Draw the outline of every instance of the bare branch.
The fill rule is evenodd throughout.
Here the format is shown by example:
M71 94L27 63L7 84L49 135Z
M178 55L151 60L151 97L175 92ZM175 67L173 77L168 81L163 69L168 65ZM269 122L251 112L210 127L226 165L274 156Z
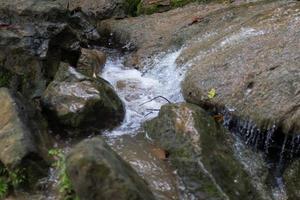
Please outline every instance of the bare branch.
M139 105L140 106L141 106L150 102L158 98L161 98L167 101L169 104L173 102L170 101L166 98L162 96L158 96L154 97L154 98Z

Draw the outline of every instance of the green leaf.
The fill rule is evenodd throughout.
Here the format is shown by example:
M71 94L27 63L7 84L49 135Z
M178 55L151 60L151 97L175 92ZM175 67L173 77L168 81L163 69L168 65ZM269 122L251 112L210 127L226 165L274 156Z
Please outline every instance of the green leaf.
M7 194L8 190L8 185L6 181L2 178L0 178L0 199L4 198Z
M213 87L208 93L208 98L211 99L215 97L216 95L216 91Z

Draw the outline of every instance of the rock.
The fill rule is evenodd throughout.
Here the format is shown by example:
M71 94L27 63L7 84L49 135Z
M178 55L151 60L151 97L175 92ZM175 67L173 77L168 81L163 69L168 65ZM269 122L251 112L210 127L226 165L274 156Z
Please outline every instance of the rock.
M93 79L85 76L79 73L72 67L62 63L53 81L49 84L42 97L43 106L50 117L50 120L55 124L59 126L61 125L67 129L85 131L97 131L106 128L112 128L121 122L124 116L124 110L122 102L114 91L112 87L108 82L101 78Z
M10 72L12 85L15 85L12 89L20 91L25 96L31 98L40 97L46 86L53 78L58 68L60 61L67 62L73 66L76 65L80 52L80 45L87 46L88 41L92 41L99 40L100 36L94 27L83 13L79 11L71 13L57 1L47 0L42 1L28 0L14 0L10 1L0 1L0 67Z
M203 106L223 109L225 107L236 111L232 114L246 121L251 121L259 129L263 131L271 129L273 125L285 134L300 133L300 72L299 68L300 58L300 35L298 29L300 22L298 17L300 6L300 2L277 2L273 3L250 4L243 7L235 7L231 10L222 12L206 25L202 24L205 31L207 31L205 39L196 38L188 43L178 59L180 63L188 63L191 67L188 71L182 85L182 89L186 101ZM212 89L216 89L216 96L208 99L208 92ZM265 11L260 11L263 7Z
M106 62L106 56L104 52L94 49L86 49L82 48L81 50L81 54L77 63L76 69L81 73L89 77L94 77L100 73L98 72L101 72Z
M73 10L80 9L85 13L90 16L95 17L98 19L103 19L113 17L119 18L125 16L124 7L124 0L96 0L98 1L90 0L60 0L60 3L61 1L66 8L67 6L69 10Z
M71 52L76 52L76 50L71 47L78 40L76 35L67 24L51 24L44 22L46 23L40 26L30 24L22 25L19 27L3 29L0 33L0 67L9 72L12 77L17 80L15 84L16 89L22 92L23 95L27 97L33 98L41 96L42 92L46 87L47 82L52 79L58 67L58 63L62 59L72 63L76 62L75 59L70 56ZM62 35L67 38L62 39Z
M181 103L179 104L168 104L162 107L158 117L145 123L144 127L148 135L165 150L168 152L168 158L173 166L177 169L178 174L181 178L187 190L195 195L195 199L272 199L260 190L264 189L255 187L260 183L251 180L254 173L250 176L244 168L244 165L235 157L234 141L230 134L217 125L215 121L201 108L192 104Z
M133 51L127 58L125 64L129 67L142 68L147 62L147 66L155 60L153 57L162 52L166 52L171 49L178 48L188 40L192 38L202 30L201 26L197 26L199 21L208 22L211 15L219 10L220 10L227 6L223 4L210 3L212 4L190 4L182 8L179 8L162 13L156 13L150 16L142 16L131 18L127 18L119 20L110 19L98 21L97 26L97 30L105 37L114 39L118 43L120 43L124 50ZM152 2L168 2L166 1L151 1ZM196 26L192 25L194 22ZM208 19L203 21L204 18Z
M141 0L140 4L138 6L138 14L152 14L158 12L163 12L169 10L171 7L171 0Z
M288 197L288 199L294 200L295 199L300 199L300 189L299 191L300 185L299 181L300 177L300 160L298 159L299 160L295 160L285 171L283 175L284 181L285 181L285 185Z
M146 182L138 176L136 172L111 149L100 137L89 139L87 139L75 146L68 155L66 159L67 174L70 178L76 193L81 200L98 200L102 199L135 200L141 199L146 200L154 199L153 195L147 186Z
M32 22L33 18L36 22L39 21L46 21L55 22L59 21L68 17L68 10L56 1L46 0L42 1L26 0L13 0L9 1L0 1L0 16L1 22L9 22L13 24L20 23L28 22Z
M216 3L204 4L193 3L181 8L177 8L163 13L156 13L150 16L141 16L133 18L127 18L119 20L113 19L102 20L97 22L97 29L103 36L114 39L118 43L120 43L124 50L133 51L126 60L126 65L129 67L137 67L141 68L147 64L152 63L154 59L153 57L160 53L169 51L170 49L179 48L187 42L196 36L200 36L205 35L206 29L202 27L214 18L215 21L215 15L219 15L223 10L230 12L232 6L241 4L241 7L245 7L245 1L238 1L240 2L235 2L229 6L225 4ZM163 9L168 7L170 1L172 7L178 7L181 2L183 6L188 1L158 0L143 0L140 4L140 11L144 4L149 6L152 5L156 5ZM274 6L274 3L267 6L253 6L252 9L257 13L263 12L269 9L269 7ZM245 11L247 8L242 9L244 14L248 14ZM227 13L228 17L223 19L230 19L230 14ZM252 12L247 15L256 15ZM253 3L250 4L252 7Z
M18 94L13 95L7 88L0 88L0 102L2 102L2 107L0 110L0 164L4 166L9 171L17 173L17 172L21 173L26 179L26 183L30 184L26 187L33 187L31 183L35 183L37 179L47 175L47 159L48 149L51 143L51 138L49 137L46 129L47 125L41 117L23 97Z

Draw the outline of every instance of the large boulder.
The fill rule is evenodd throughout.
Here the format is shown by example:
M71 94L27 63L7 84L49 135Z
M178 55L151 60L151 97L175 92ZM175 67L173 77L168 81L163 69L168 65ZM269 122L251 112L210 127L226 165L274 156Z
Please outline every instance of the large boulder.
M108 200L112 199L125 200L150 200L154 199L153 195L147 186L146 182L138 176L136 172L131 168L129 164L124 161L106 144L102 138L96 137L97 138L87 139L75 146L68 155L66 159L66 165L67 173L72 183L74 189L76 193L81 200Z
M94 131L100 130L106 128L112 128L118 124L123 118L124 114L124 110L122 102L117 95L110 84L106 81L100 78L92 79L78 72L72 67L62 63L53 81L49 84L42 97L42 103L51 121L59 126L61 125L66 128L71 130Z
M30 103L26 101L23 97L18 94L13 95L7 88L0 88L0 101L2 105L0 112L0 168L4 167L7 171L14 172L19 176L24 176L29 183L34 183L37 179L47 175L47 157L48 149L51 144L51 140L47 132L47 125L39 113L35 110L33 108Z
M285 182L285 186L288 197L289 200L300 199L300 181L299 183L300 175L300 160L298 159L299 160L295 160L285 171L283 175L284 180Z
M114 19L110 19L98 21L97 28L102 36L110 37L122 45L125 50L133 51L126 59L126 65L129 67L137 67L142 68L147 64L155 62L154 57L162 52L166 52L174 48L179 48L193 38L205 38L207 33L213 30L217 30L222 27L225 30L231 31L227 28L235 23L240 25L252 18L253 16L268 12L269 9L276 8L280 8L282 4L288 4L283 1L271 2L249 3L249 1L243 0L239 0L229 5L227 4L213 2L208 4L191 3L182 8L178 8L162 13L156 13L150 16L140 16L133 18L127 18L119 20ZM179 6L188 2L184 0L177 1L173 0L169 1L165 0L143 0L140 4L140 12L148 12L143 9L143 5L149 7L156 6L163 9L169 7L166 5L171 3L171 6ZM219 22L210 27L210 21ZM230 19L232 24L227 23Z
M2 76L8 73L4 73L5 70L9 72L10 80L14 83L10 84L16 88L14 89L21 91L26 97L35 98L40 96L46 87L48 81L52 79L57 69L60 60L66 60L66 62L75 63L77 59L67 55L70 55L74 50L74 52L78 51L74 45L78 40L76 35L67 24L59 24L45 23L41 25L26 24L14 27L11 24L11 27L1 28L0 35L0 67L2 70ZM67 38L62 39L62 35ZM75 56L78 53L74 53Z
M150 62L150 63L154 61L153 57L157 54L179 46L183 43L177 41L178 35L174 34L179 33L185 34L181 30L194 20L197 17L201 18L225 6L221 4L207 5L199 5L193 4L183 8L176 9L163 13L157 13L150 16L141 16L133 18L127 18L120 20L109 19L100 21L98 22L97 27L98 31L103 35L107 37L111 37L116 41L122 45L125 50L129 50L134 52L126 59L126 65L130 67L137 67L142 68L144 65L144 61ZM196 31L189 33L190 37L194 36Z
M299 16L300 2L278 2L274 3L253 4L243 7L236 7L229 11L222 12L207 24L202 24L207 33L205 39L196 38L190 41L178 59L181 64L188 63L191 67L188 71L182 85L182 89L186 101L206 107L224 109L225 107L229 110L234 111L232 114L243 120L254 124L253 128L263 131L271 130L273 125L285 134L300 132L300 62L300 36L299 29L300 23ZM254 12L260 4L267 9L262 12ZM213 88L217 94L211 99L208 94Z
M270 195L267 188L264 184L267 177L267 169L263 163L256 162L260 167L251 167L251 170L259 169L254 172L248 172L245 168L244 161L237 159L234 140L230 134L217 125L213 118L206 113L202 108L192 104L181 103L179 104L168 104L162 107L158 117L146 122L144 126L147 133L155 142L168 152L170 162L175 167L185 186L188 191L195 195L196 199L271 199ZM237 153L241 155L241 150ZM252 161L254 166L254 158Z

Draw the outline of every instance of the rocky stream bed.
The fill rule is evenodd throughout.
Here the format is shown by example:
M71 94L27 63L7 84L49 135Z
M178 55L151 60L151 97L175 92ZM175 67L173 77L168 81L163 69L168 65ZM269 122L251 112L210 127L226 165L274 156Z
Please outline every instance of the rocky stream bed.
M0 199L17 200L180 200L300 200L300 2L295 0L239 0L229 1L139 0L0 0Z

